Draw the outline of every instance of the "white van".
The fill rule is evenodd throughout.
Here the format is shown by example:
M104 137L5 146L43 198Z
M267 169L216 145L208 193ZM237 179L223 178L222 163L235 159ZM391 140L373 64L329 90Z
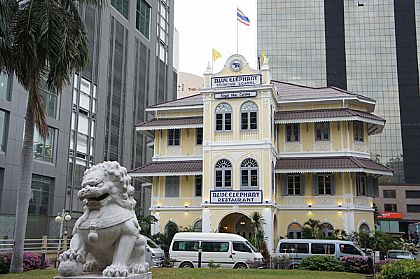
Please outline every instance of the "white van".
M264 261L262 255L244 238L236 234L222 233L181 232L176 234L173 239L169 251L170 259L174 262L174 267L187 268L194 268L198 267L199 257L199 252L201 252L201 267L207 267L210 262L218 264L223 268L230 268L241 269L248 268L248 264L252 262L256 264L260 267L264 267Z
M308 239L281 239L278 243L276 251L276 256L281 257L285 256L291 260L289 268L298 266L303 258L311 256L319 255L328 256L332 256L338 259L342 257L349 256L365 256L365 253L351 241L330 240Z

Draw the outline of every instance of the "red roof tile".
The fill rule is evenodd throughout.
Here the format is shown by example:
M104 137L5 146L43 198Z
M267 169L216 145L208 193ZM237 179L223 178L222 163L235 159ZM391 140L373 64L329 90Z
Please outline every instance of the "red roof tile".
M138 124L137 123L137 127L146 127L165 126L172 126L193 125L202 125L203 123L203 117L181 117L177 118L157 118Z
M290 111L282 111L276 112L275 116L275 120L296 120L301 119L332 118L355 117L355 116L376 121L386 122L385 120L379 117L369 113L361 111L351 109L347 108L338 108L336 109L324 109L312 110Z
M129 171L130 174L136 174L169 173L174 173L175 176L178 173L202 172L202 161L193 160L191 161L177 161L157 162L153 162Z
M358 169L362 172L367 171L392 173L391 169L369 159L365 158L359 158L348 156L349 157L344 156L340 157L314 157L292 158L281 158L277 160L276 166L276 170L329 170L333 171L336 169Z

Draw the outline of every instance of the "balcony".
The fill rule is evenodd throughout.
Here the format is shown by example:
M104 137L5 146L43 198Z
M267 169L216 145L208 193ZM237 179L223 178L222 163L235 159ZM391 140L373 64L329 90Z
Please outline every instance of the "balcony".
M185 208L186 206L191 207L201 207L202 199L202 197L184 198L161 198L153 197L152 200L152 206L157 207L166 208L164 207L179 208Z
M301 207L308 208L310 207L315 208L325 208L338 207L339 204L342 204L343 198L342 196L319 195L321 196L290 196L278 197L279 204L287 208L303 208Z

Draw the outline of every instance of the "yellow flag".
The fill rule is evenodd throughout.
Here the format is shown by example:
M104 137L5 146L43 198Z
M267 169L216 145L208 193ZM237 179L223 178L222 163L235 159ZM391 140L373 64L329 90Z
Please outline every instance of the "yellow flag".
M212 57L214 63L218 58L221 58L221 54L215 49L213 47L212 52Z
M266 57L265 52L263 48L262 51L262 62L265 63L265 62L268 63L268 60L269 62L267 55Z

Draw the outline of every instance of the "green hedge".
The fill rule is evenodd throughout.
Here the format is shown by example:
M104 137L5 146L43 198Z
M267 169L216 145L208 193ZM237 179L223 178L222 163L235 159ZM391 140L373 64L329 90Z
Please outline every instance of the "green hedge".
M380 279L420 279L420 262L413 260L400 260L388 263L381 266Z
M303 259L300 264L300 269L310 270L327 271L344 271L344 267L341 265L340 261L335 258L336 257L328 256L312 256Z

